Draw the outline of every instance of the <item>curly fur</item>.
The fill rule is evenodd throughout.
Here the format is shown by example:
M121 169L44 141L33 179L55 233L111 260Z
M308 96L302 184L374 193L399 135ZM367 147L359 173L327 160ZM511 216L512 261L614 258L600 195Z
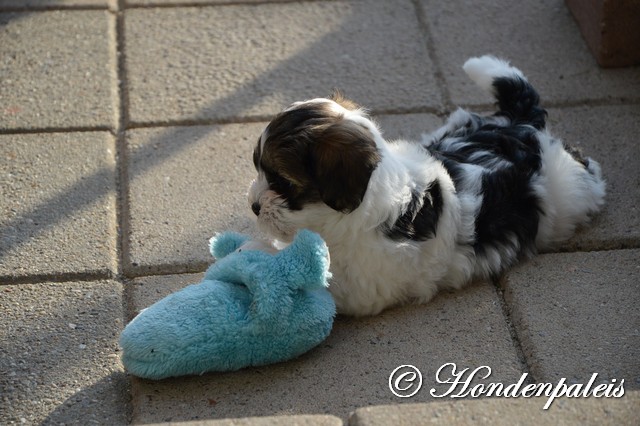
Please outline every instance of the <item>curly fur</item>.
M340 313L356 315L376 314L387 307L413 300L425 303L441 288L458 288L475 279L494 279L521 259L566 240L604 204L605 186L598 163L567 147L546 129L546 112L539 104L539 96L520 70L493 56L468 59L463 68L473 81L496 97L498 112L486 117L458 108L443 126L419 141L387 141L366 111L340 96L297 102L276 116L261 135L253 154L258 177L251 183L248 198L260 228L280 240L289 241L297 229L306 228L319 232L330 248L334 278L330 287Z

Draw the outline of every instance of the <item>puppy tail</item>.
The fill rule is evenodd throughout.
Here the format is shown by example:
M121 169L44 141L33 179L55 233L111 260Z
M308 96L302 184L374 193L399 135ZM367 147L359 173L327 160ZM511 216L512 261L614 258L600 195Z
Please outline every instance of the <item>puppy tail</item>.
M497 100L500 111L497 113L506 116L516 123L523 124L528 124L539 130L545 128L546 116L546 111L539 106L539 96L537 92L518 68L511 66L507 61L488 55L468 59L463 66L464 70L475 83L485 90L493 93Z

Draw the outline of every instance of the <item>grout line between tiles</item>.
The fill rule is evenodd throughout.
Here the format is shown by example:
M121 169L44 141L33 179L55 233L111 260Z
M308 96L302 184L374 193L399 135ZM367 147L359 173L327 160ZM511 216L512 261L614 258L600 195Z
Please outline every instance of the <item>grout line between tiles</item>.
M426 17L426 12L422 3L420 0L412 0L419 25L426 47L428 56L435 68L433 73L441 92L441 98L445 111L453 111L455 107L452 102L451 97L446 80L436 53L435 44L429 24Z
M536 378L533 376L531 367L524 352L520 337L517 329L513 321L511 310L509 305L505 297L505 290L501 283L507 277L502 277L499 282L493 282L493 286L500 303L501 311L513 344L522 372L527 374L526 384L536 383Z
M61 283L74 282L85 282L109 280L114 280L114 275L112 271L106 269L102 271L86 272L57 272L46 274L32 274L21 276L0 276L0 287L7 285L32 284L41 284L47 282Z
M197 274L204 273L212 262L200 261L202 262L196 262L173 264L157 264L149 266L136 266L131 268L124 274L116 276L110 271L100 272L63 273L31 275L17 277L13 276L0 276L0 286L4 285L21 284L35 284L45 282L65 282L82 281L105 280L117 280L125 284L130 281L139 278L169 275ZM546 255L576 253L605 252L609 251L632 250L640 249L640 241L639 243L629 247L622 248L562 251L540 253L540 255ZM493 284L501 291L501 284Z
M301 3L314 3L337 1L343 1L341 0L265 0L261 1L241 0L231 0L224 2L208 1L170 2L172 1L159 2L151 1L139 4L126 3L126 9L162 9L185 8L191 8L196 7L200 8L211 7L242 6L258 6L276 4Z
M13 135L32 134L53 133L51 134L60 133L83 133L107 131L113 133L113 126L96 126L94 127L54 127L32 128L13 128L9 129L5 128L0 128L0 135Z
M141 266L133 267L127 271L126 279L129 280L146 277L172 275L183 275L204 273L208 267L214 262L213 257L210 263L205 261L177 264L157 264L149 266Z
M122 11L124 0L119 0L116 14L115 33L117 88L117 111L118 117L117 121L116 138L118 192L117 196L118 204L118 271L120 276L124 276L129 262L129 246L128 242L129 236L129 188L128 153L126 143L126 132L128 124L128 100L124 42L124 15Z
M152 128L187 127L222 125L231 124L244 124L266 122L273 118L275 114L270 114L218 119L214 118L194 120L166 120L159 122L132 122L128 120L122 129L123 131L139 129ZM98 126L94 127L62 127L30 128L0 129L0 135L38 134L45 133L74 133L108 131L117 136L118 131L114 132L113 128L109 126ZM546 102L544 106L547 109L564 109L586 107L631 106L640 106L640 101L632 100L628 101L622 100L618 101L608 100L585 100L574 102ZM420 107L380 109L369 111L372 116L388 115L431 114L441 117L447 117L456 107L451 106L446 108ZM474 111L490 111L496 107L490 103L481 104L460 104L459 107ZM118 56L122 56L121 51ZM120 81L120 85L125 84Z
M162 263L146 266L135 266L128 270L125 279L130 280L147 277L170 275L196 274L205 272L213 261L213 258L211 262L201 261L197 262L170 264L166 263ZM640 249L640 242L635 246L621 249L619 248L582 251L575 250L568 253L579 253L600 252L626 250ZM543 254L563 254L568 252L549 252ZM500 288L499 284L495 285Z
M132 3L120 0L111 0L116 3L115 7L110 0L106 5L94 4L81 4L77 5L71 4L38 5L16 6L8 6L0 7L0 13L28 13L58 11L113 11L122 12L126 10L143 9L159 9L200 8L236 6L259 6L276 4L335 2L344 0L265 0L261 1L241 0L231 0L224 2L214 1L199 1L177 2L165 1L161 2L151 1L144 3Z
M78 5L69 5L59 4L57 5L42 5L20 6L10 7L12 6L0 7L0 13L33 13L40 12L63 11L107 11L110 9L108 5L94 5L90 4Z
M124 12L125 0L116 0L116 6L114 27L115 31L111 38L113 45L114 62L116 78L114 88L116 96L114 97L116 106L116 160L117 180L116 184L117 192L116 200L117 206L117 261L118 279L122 286L122 303L123 325L128 324L132 304L131 297L131 287L125 277L125 273L129 260L129 217L130 213L129 202L129 187L128 154L126 143L126 130L128 123L128 99L124 42ZM133 398L129 398L125 405L126 417L130 422L133 417L134 406Z

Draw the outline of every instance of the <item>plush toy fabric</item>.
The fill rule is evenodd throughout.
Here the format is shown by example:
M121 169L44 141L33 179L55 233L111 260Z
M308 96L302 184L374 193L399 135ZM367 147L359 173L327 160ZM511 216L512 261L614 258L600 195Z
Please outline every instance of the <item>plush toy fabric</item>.
M216 371L226 371L284 361L300 355L317 345L327 337L331 329L335 312L335 304L327 288L329 259L326 245L317 234L304 230L299 232L291 245L274 254L258 251L248 237L234 233L224 233L212 239L210 249L217 260L207 271L201 283L189 286L166 297L143 311L127 325L121 335L120 344L123 350L122 361L129 372L140 377L154 379Z

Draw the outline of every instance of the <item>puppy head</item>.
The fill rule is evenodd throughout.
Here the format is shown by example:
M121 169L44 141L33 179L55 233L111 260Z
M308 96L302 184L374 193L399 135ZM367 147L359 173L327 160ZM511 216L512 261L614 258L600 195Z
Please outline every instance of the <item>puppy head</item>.
M249 194L249 204L258 218L258 225L264 230L286 241L290 240L298 228L313 225L304 222L306 207L326 207L341 214L349 214L360 205L366 192L370 177L380 160L380 155L376 140L381 138L379 131L363 110L339 95L328 99L320 98L294 104L275 117L260 136L254 151L253 158L258 177L252 182Z

